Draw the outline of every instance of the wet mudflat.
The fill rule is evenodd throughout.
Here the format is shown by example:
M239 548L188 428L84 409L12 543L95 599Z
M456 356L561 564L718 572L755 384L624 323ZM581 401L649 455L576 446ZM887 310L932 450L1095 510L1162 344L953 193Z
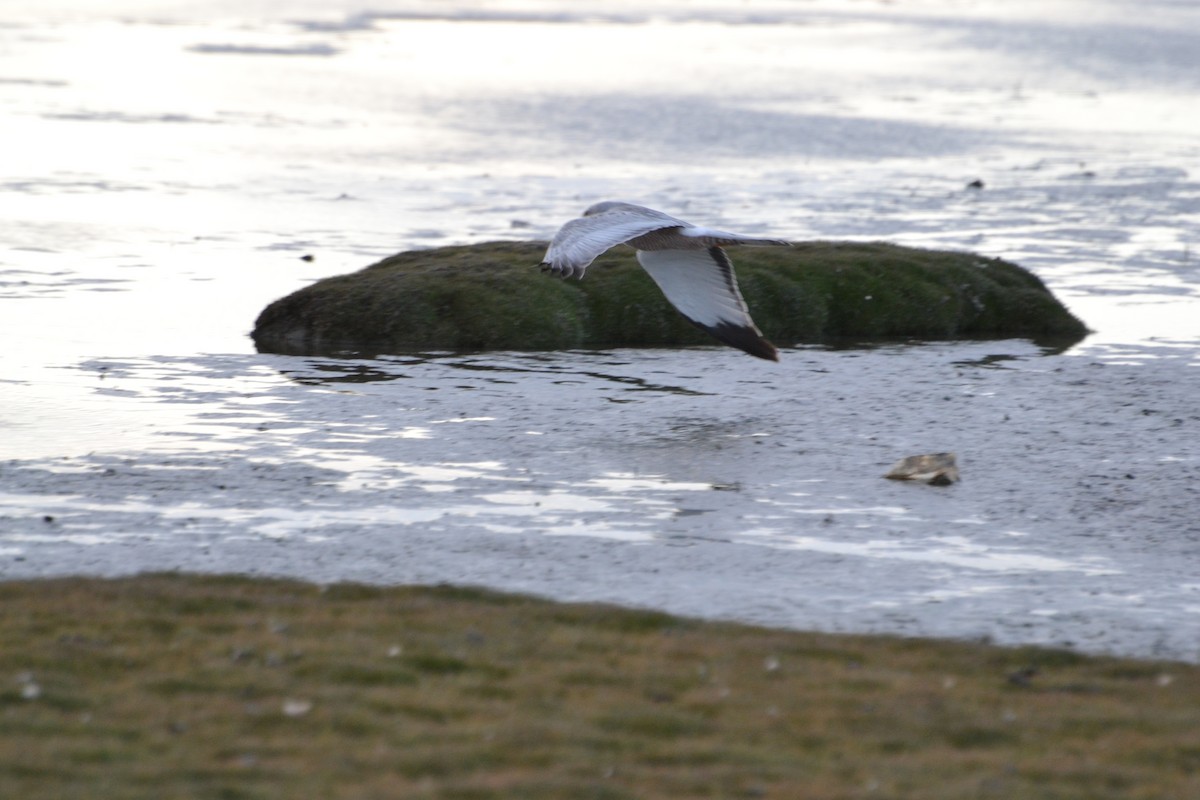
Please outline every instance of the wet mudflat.
M0 573L6 577L198 569L389 583L455 582L805 628L965 637L1197 659L1200 589L1191 567L1200 532L1196 519L1200 372L1183 359L1148 359L1136 365L1045 353L1028 341L787 350L777 366L724 349L457 355L346 360L254 356L93 361L79 367L115 408L163 420L134 451L14 461L0 465L5 530ZM958 453L964 481L949 488L897 483L880 477L898 457L941 450Z

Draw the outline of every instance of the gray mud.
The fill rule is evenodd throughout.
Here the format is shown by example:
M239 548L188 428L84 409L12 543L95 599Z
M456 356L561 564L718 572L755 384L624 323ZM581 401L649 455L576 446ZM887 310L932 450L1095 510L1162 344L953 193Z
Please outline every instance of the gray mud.
M1083 650L1200 660L1200 581L1193 567L1200 542L1200 372L1187 358L1145 357L1139 365L1043 353L1028 342L887 346L863 350L793 349L773 366L725 349L498 354L347 361L251 356L93 361L81 367L108 402L169 421L135 452L13 460L0 464L0 579L67 574L119 575L147 570L232 571L330 581L469 583L577 600L602 600L790 627L960 637L1067 646ZM942 488L883 480L882 475L901 456L949 450L958 453L964 481Z

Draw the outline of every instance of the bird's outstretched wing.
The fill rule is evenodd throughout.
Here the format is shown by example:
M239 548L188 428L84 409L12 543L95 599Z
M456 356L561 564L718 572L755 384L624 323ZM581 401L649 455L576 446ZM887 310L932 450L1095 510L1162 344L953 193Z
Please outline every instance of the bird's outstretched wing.
M720 246L737 245L762 246L791 246L791 242L787 240L749 236L692 225L680 230L679 234L684 237L701 240L710 245Z
M778 361L778 354L775 346L765 339L754 323L738 287L732 264L724 250L719 247L712 247L706 250L671 250L637 251L638 261L659 287L668 300L684 317L722 342L764 359Z
M612 247L657 230L687 227L687 223L655 210L622 203L602 212L584 216L567 222L555 235L542 262L543 267L558 275L565 277L578 273L581 277L589 264L597 257Z

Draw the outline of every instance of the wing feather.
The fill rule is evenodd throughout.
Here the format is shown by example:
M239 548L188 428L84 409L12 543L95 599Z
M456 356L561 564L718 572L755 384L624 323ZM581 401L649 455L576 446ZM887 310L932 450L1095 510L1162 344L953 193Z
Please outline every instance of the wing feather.
M750 236L696 226L687 226L678 233L684 237L700 239L709 244L717 246L738 245L763 246L789 246L791 242L779 239Z
M770 360L778 360L777 350L762 334L754 323L738 287L732 264L727 255L719 246L704 250L674 250L638 251L637 256L639 262L673 305L683 316L721 341L758 357Z
M581 276L594 259L611 248L648 233L666 228L685 227L689 224L661 212L635 205L621 203L603 211L572 220L563 225L553 238L543 260L543 265L555 273L567 277L577 273Z

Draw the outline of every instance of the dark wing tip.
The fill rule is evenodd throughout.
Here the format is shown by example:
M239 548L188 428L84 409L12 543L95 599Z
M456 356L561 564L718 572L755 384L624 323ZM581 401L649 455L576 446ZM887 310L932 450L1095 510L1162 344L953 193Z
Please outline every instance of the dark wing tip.
M563 266L557 266L550 262L544 261L539 264L540 271L544 272L548 272L557 277L564 278L564 279L573 275L578 274L578 279L581 281L585 273L585 268L573 268L569 265Z
M724 343L737 348L753 356L772 361L778 361L778 350L774 345L763 337L761 333L754 327L734 325L725 321L715 326L700 326L714 337Z

